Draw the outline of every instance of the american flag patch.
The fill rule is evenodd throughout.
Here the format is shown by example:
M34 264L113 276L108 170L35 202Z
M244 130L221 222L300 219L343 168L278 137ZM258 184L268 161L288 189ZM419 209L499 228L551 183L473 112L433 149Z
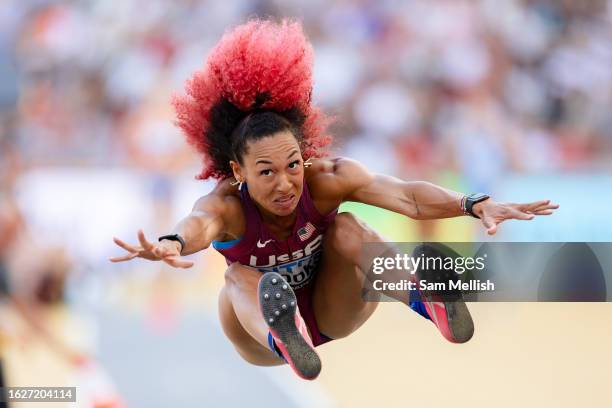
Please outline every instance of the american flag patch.
M297 234L301 241L304 241L310 238L316 229L313 224L312 225L309 221L304 227L300 228L297 232Z

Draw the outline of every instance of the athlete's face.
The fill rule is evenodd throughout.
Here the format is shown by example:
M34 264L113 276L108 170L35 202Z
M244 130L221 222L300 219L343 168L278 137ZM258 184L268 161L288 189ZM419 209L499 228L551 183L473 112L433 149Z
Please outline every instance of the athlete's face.
M282 216L290 215L295 209L301 196L303 187L304 168L300 148L294 135L289 131L282 131L255 141L248 142L247 150L242 159L243 165L232 161L231 163L236 179L246 181L251 196L258 205L273 215Z

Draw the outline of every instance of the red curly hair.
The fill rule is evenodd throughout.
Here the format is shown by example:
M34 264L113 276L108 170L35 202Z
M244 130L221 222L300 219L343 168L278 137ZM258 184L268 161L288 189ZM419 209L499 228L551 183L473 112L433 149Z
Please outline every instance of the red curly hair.
M325 133L330 120L321 110L311 104L313 52L312 47L305 37L300 22L284 20L279 23L266 20L252 20L226 33L211 52L202 70L195 73L185 86L186 95L173 97L173 102L177 115L176 123L182 129L188 141L203 156L204 168L197 178L202 179L212 178L221 179L232 176L228 161L233 159L227 148L232 131L246 115L254 111L267 110L276 112L299 111L302 119L298 125L302 136L302 153L305 160L312 157L322 157L326 155L321 149L331 142L331 137ZM219 115L224 106L230 106L234 111Z

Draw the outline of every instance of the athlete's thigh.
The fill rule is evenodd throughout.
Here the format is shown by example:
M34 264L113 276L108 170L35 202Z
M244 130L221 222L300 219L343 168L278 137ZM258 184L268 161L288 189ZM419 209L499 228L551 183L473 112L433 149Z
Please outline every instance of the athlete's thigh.
M377 302L367 301L362 297L363 283L363 275L361 271L356 265L357 261L352 259L348 259L340 254L326 241L323 250L323 256L316 279L313 297L313 307L318 327L320 332L334 339L346 337L360 327L372 314L377 306Z
M237 316L229 294L229 288L225 285L221 291L219 297L219 316L222 328L226 336L232 343L239 354L248 362L252 364L266 366L277 365L282 364L282 361L272 354L270 350L264 347L251 336L244 328Z

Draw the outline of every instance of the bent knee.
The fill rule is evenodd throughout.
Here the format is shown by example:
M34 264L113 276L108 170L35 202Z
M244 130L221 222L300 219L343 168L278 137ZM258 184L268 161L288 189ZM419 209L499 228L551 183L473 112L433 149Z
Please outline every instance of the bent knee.
M342 255L353 259L361 253L362 244L366 242L381 242L382 238L366 224L351 213L345 212L337 215L334 221L330 226L326 234L327 245L331 245L333 249Z
M258 280L261 274L255 269L241 264L236 261L228 266L225 272L224 277L226 285L238 285L246 283L253 280Z

